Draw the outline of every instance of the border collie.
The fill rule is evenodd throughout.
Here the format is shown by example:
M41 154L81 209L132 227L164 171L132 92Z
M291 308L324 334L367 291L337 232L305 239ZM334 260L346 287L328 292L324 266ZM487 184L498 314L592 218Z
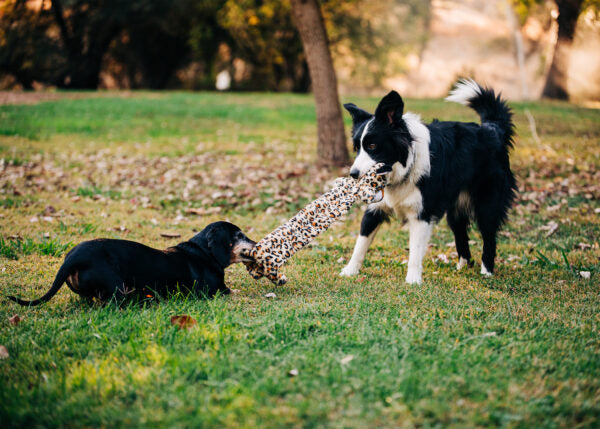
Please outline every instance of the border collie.
M341 276L352 276L359 272L368 249L382 223L392 216L408 221L409 230L409 256L406 283L420 283L422 279L422 263L434 224L445 215L455 238L456 249L459 257L457 269L473 265L468 242L468 228L471 221L475 220L483 239L481 274L489 276L493 274L497 232L505 221L517 189L515 179L510 169L509 152L513 145L514 129L511 108L491 89L482 87L473 80L460 80L446 99L469 106L477 112L481 119L481 124L434 120L431 124L423 124L417 114L403 112L404 104L400 95L393 90L381 100L373 115L350 103L344 105L353 119L352 138L357 155L349 174L355 178L361 177L373 164L382 162L391 167L383 201L368 206L362 220L360 231L351 259L341 272Z

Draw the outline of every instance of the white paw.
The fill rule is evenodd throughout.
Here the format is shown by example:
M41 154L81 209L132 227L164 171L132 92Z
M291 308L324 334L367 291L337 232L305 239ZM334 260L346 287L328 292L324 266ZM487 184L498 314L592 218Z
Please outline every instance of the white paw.
M360 267L358 265L352 264L348 264L341 270L340 275L340 276L347 277L358 275Z
M492 275L492 273L488 271L484 264L482 262L481 267L481 274L487 277L491 277Z
M465 258L461 257L460 256L459 261L457 264L457 270L460 270L465 267L468 263L468 262Z
M421 275L420 273L409 270L405 279L406 283L411 284L421 284L422 280Z

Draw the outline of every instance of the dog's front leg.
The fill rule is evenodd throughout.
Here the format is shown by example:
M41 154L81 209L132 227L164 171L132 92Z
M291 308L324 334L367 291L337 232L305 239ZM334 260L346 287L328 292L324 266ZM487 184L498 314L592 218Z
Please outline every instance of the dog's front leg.
M382 223L387 219L387 215L382 211L378 209L373 209L369 208L365 213L361 222L360 234L356 242L352 256L348 264L344 267L340 273L341 276L353 276L357 274L362 266L367 250L373 241L378 230Z
M408 268L406 278L406 282L410 284L420 284L422 280L422 262L427 249L433 225L432 223L420 220L415 217L413 218L409 218L409 255Z

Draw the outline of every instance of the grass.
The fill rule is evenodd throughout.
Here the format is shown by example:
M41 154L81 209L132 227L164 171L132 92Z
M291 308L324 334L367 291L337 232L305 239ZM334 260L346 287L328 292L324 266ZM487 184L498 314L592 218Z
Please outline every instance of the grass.
M240 293L203 302L181 297L121 307L111 304L103 306L83 302L65 287L49 304L29 309L4 301L0 305L0 341L10 356L0 360L0 417L3 427L47 426L278 427L410 427L421 426L596 427L600 424L599 260L600 256L600 112L560 103L513 103L519 136L511 160L522 191L499 241L498 271L492 279L482 278L476 268L456 273L453 240L444 220L435 230L424 268L423 285L404 285L408 234L396 223L382 227L360 275L352 280L338 277L342 259L349 259L362 213L358 207L284 267L290 282L282 288L251 280L240 265L229 267L226 282ZM179 240L161 237L160 232L176 232L185 240L212 220L229 219L254 238L260 238L321 192L326 181L345 172L314 168L314 110L310 96L279 94L139 93L127 97L67 99L33 105L0 106L0 205L0 293L36 298L49 288L65 251L82 240L103 236L133 239L159 248L174 245ZM477 120L468 109L436 100L406 100L407 108L427 118ZM180 330L170 325L170 316L186 313L198 321L196 329ZM527 108L535 118L541 143L533 141L524 112ZM481 255L481 238L474 229L472 250L477 260ZM373 109L376 99L348 98ZM16 327L7 320L16 313L23 319ZM590 271L590 279L581 278L580 271Z

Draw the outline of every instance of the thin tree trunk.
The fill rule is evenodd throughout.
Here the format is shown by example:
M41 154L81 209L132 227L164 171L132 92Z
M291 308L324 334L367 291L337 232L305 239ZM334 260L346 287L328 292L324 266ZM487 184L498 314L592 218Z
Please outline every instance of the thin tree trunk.
M568 100L567 81L567 75L569 63L570 52L575 33L577 21L583 4L583 0L555 0L557 5L559 14L557 18L558 28L558 34L551 65L547 76L545 85L541 97Z
M300 34L309 69L316 106L318 129L318 137L317 154L321 164L329 166L343 166L349 164L349 158L337 87L337 81L334 69L326 31L319 4L317 0L291 0L293 15L295 22Z
M514 38L516 58L521 82L521 99L528 99L529 97L525 64L525 57L523 39L513 7L512 3L508 0L504 0L508 23Z

